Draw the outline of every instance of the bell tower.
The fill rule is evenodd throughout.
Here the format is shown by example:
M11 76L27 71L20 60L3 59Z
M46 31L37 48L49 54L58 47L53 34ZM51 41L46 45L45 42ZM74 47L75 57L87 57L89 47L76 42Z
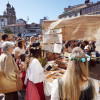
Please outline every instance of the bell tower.
M11 16L11 4L10 6L9 1L7 5L6 4L7 8L6 10L7 12L7 16Z
M90 0L85 0L85 4L90 3Z
M15 24L16 22L16 14L15 9L12 5L12 8L11 6L8 1L8 4L5 6L7 6L6 10L8 19L8 24Z

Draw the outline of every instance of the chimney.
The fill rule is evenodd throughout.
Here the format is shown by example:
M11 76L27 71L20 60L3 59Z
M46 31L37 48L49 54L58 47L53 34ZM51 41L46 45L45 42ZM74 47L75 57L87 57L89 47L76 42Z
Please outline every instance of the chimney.
M90 3L90 0L85 0L85 4Z

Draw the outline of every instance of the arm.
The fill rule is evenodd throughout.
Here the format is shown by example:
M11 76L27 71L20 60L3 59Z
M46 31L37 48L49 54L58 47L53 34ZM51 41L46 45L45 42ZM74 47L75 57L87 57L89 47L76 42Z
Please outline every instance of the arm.
M16 81L17 79L17 73L18 69L17 65L15 65L14 61L12 57L13 56L7 56L5 62L4 72L7 78L13 81Z

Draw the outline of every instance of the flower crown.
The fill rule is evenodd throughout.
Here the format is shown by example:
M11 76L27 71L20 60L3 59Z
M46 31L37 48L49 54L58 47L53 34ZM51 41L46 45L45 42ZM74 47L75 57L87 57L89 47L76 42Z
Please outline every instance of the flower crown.
M90 61L90 56L87 56L87 58L80 58L76 57L74 58L70 56L69 59L71 60L82 61L83 62Z
M39 48L39 46L35 47L31 47L31 49L38 50Z

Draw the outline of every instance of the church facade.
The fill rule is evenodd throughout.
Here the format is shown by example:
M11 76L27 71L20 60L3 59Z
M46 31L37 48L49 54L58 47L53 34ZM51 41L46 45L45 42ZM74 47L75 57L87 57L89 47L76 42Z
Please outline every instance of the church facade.
M6 11L4 11L3 15L0 15L0 32L2 33L4 29L7 25L14 24L16 24L16 13L14 7L12 6L8 3L6 6L6 8L7 6Z

